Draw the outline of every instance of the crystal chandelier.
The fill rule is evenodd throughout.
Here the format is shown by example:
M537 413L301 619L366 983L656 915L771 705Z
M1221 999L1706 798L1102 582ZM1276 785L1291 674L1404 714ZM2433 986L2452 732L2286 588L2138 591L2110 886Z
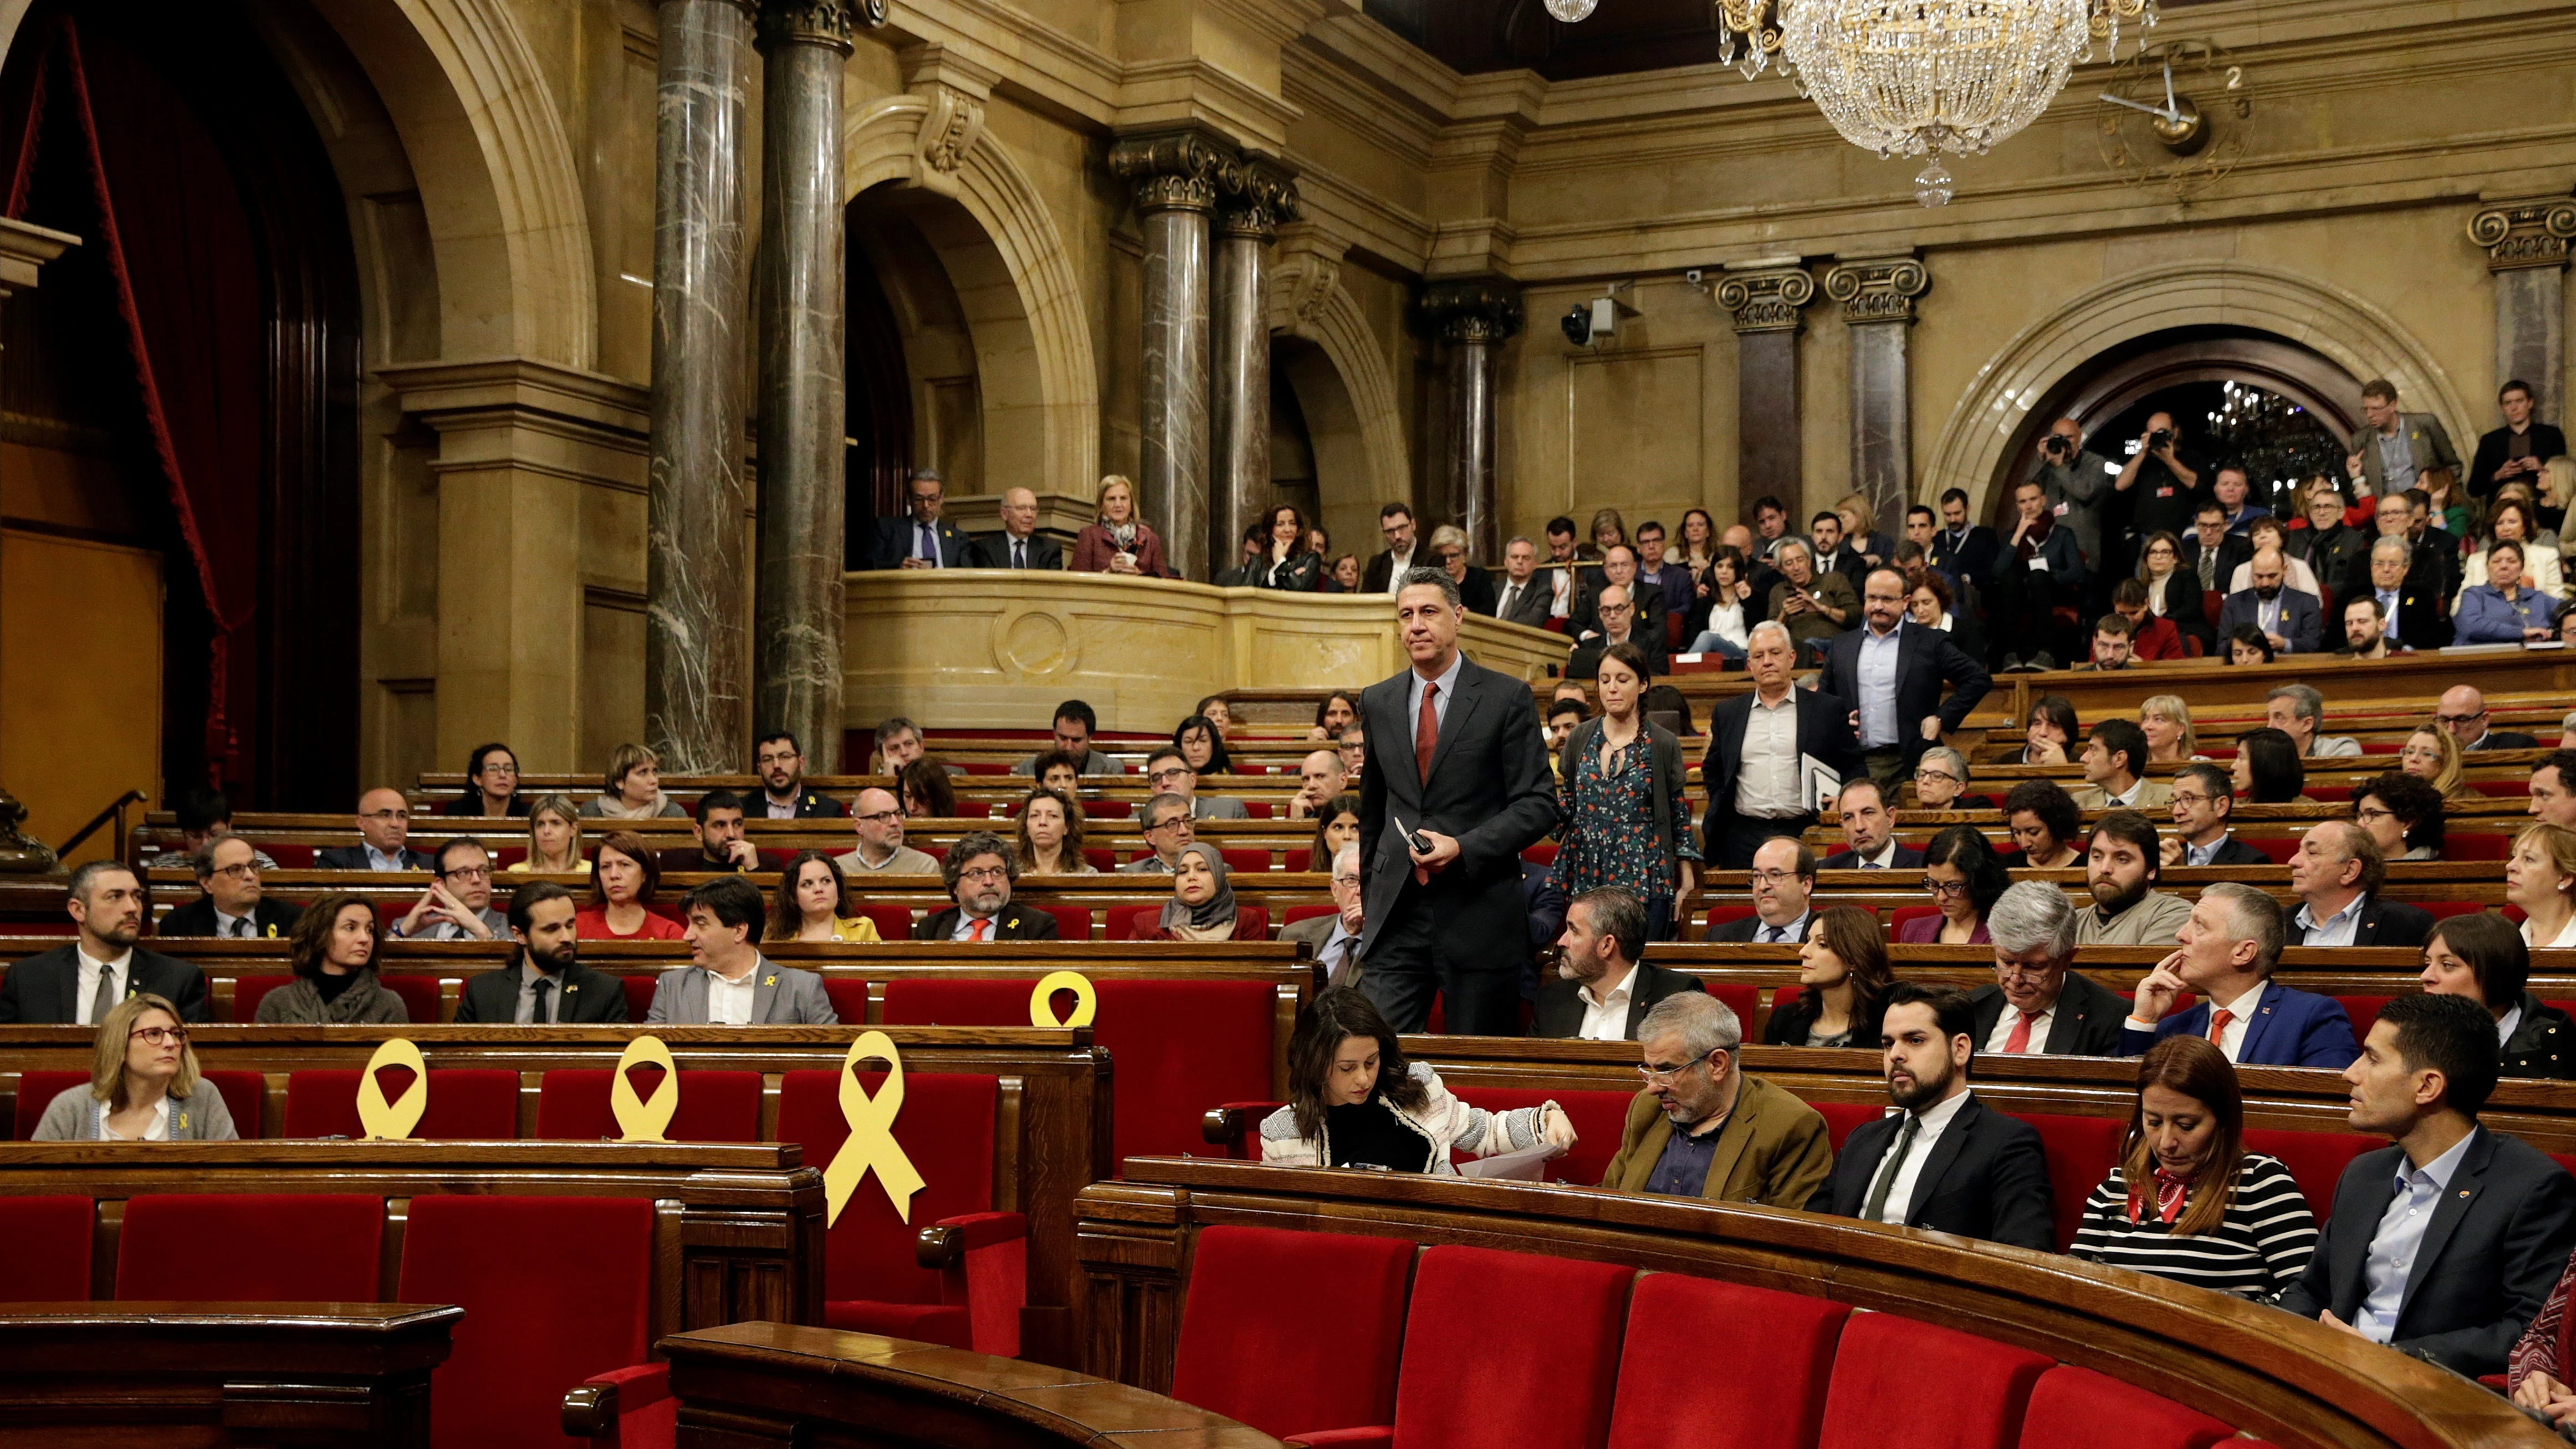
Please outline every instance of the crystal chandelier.
M2156 22L2152 0L1718 0L1721 39L1734 45L1738 67L1750 80L1777 62L1845 138L1880 155L1927 155L1927 164L1916 178L1918 202L1935 207L1951 199L1951 180L1940 153L1980 154L2029 125L2063 88L2072 65L2099 44L2115 55L2122 21Z

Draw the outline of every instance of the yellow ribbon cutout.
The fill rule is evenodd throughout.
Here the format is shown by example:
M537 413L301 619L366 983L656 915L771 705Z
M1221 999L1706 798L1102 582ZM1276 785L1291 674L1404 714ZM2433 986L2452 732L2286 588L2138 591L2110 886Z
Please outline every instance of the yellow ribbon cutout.
M896 1047L882 1031L868 1031L857 1037L844 1059L838 1099L850 1132L823 1173L827 1203L827 1228L835 1223L866 1171L873 1168L899 1217L908 1224L910 1201L926 1184L893 1136L892 1128L903 1102L903 1067ZM857 1077L860 1062L876 1057L888 1062L887 1078L879 1092L872 1099Z
M1038 983L1031 997L1030 1010L1032 1027L1059 1029L1089 1026L1093 1023L1097 1005L1095 987L1084 975L1071 970L1059 970L1048 975ZM1071 990L1077 998L1070 1016L1060 1021L1054 1014L1052 1004L1053 994L1060 990Z
M386 1041L376 1050L362 1073L356 1104L364 1134L362 1140L407 1140L425 1113L428 1093L426 1064L420 1048L408 1039L397 1038ZM383 1068L394 1065L408 1066L415 1076L396 1102L387 1104L376 1074Z
M623 1051L612 1073L611 1109L625 1142L668 1142L665 1135L679 1104L676 1063L667 1045L656 1036L639 1035ZM649 1064L659 1065L665 1073L648 1102L640 1099L628 1074L634 1067Z

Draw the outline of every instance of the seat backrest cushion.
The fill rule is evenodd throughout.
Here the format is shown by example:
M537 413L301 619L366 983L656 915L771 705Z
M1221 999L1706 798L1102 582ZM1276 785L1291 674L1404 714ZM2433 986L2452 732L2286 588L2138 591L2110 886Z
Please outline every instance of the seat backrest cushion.
M0 1242L8 1245L0 1255L0 1302L84 1301L91 1297L90 1270L95 1200L85 1195L0 1196Z
M2276 1157L2289 1170L2320 1225L2331 1215L2334 1193L2346 1168L2357 1156L2387 1144L2385 1139L2358 1133L2249 1128L2244 1131L2244 1147Z
M1577 1132L1578 1140L1570 1151L1546 1164L1546 1180L1582 1186L1598 1185L1621 1144L1627 1112L1635 1094L1626 1092L1461 1086L1452 1089L1459 1100L1493 1113L1536 1106L1552 1100L1558 1103Z
M518 1073L499 1069L432 1069L428 1075L428 1097L424 1112L411 1135L416 1140L508 1140L517 1137ZM360 1137L364 1130L357 1112L359 1070L309 1069L290 1073L283 1129L288 1138ZM408 1072L388 1069L379 1084L389 1103L398 1099L408 1085Z
M2018 1444L2020 1449L2205 1449L2234 1435L2232 1427L2159 1395L2087 1369L2062 1364L2042 1374L2029 1399Z
M1906 1449L2011 1449L2017 1439L2026 1404L2037 1378L2054 1364L2048 1357L1990 1340L1884 1313L1859 1313L1846 1325L1837 1352L1818 1449L1885 1449L1895 1425Z
M893 1134L926 1185L909 1200L909 1218L899 1217L873 1170L862 1179L826 1236L825 1298L938 1305L941 1275L918 1265L913 1252L920 1230L946 1217L992 1210L998 1079L990 1075L907 1073ZM839 1070L790 1071L782 1076L777 1139L801 1143L806 1165L826 1168L849 1134L839 1105ZM860 1080L872 1098L884 1089L884 1072L861 1072Z
M679 1074L677 1107L663 1135L672 1142L757 1142L762 1078L756 1071L690 1070ZM535 1136L542 1139L587 1141L622 1136L612 1110L613 1071L606 1069L555 1069L542 1075ZM636 1071L638 1099L648 1100L658 1087L661 1072Z
M2014 1114L2039 1130L2051 1181L2058 1249L2063 1252L2071 1243L2080 1224L2083 1206L2093 1189L2106 1178L2117 1156L2127 1124L2119 1118L2037 1113Z
M1641 1276L1632 1294L1608 1449L1671 1449L1680 1424L1722 1429L1725 1449L1814 1449L1836 1351L1850 1309L1821 1298L1668 1273Z
M1272 1099L1271 1065L1275 987L1264 981L1189 981L1105 980L1098 983L1094 1042L1111 1054L1115 1075L1113 1147L1114 1156L1205 1154L1201 1125L1205 1110L1223 1103Z
M1888 1108L1882 1102L1843 1102L1811 1101L1809 1105L1813 1106L1826 1121L1830 1144L1838 1154L1849 1135L1860 1126L1885 1116Z
M1394 1423L1396 1449L1484 1449L1507 1443L1519 1449L1597 1449L1606 1442L1632 1270L1621 1266L1458 1246L1442 1246L1424 1253L1417 1266L1408 1317Z
M930 1026L1028 1026L1030 1001L1038 977L997 979L896 979L885 982L881 1010L883 1025ZM1070 1007L1070 992L1059 992L1054 1003L1060 1012Z
M1171 1396L1277 1436L1391 1423L1415 1243L1399 1239L1222 1226L1206 1229L1196 1236L1173 1373Z
M367 1194L149 1194L128 1201L118 1239L116 1297L125 1300L371 1302L379 1297L384 1200Z
M31 1140L48 1106L62 1092L87 1086L91 1079L89 1072L58 1070L25 1070L19 1074L13 1137L21 1141Z

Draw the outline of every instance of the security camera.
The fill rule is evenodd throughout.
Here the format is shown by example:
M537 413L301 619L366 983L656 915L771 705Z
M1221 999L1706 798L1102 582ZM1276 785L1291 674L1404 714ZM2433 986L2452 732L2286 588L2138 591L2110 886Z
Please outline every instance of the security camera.
M1687 284L1695 288L1703 287L1705 275L1703 268L1692 268L1685 271L1684 278Z
M1569 343L1578 346L1585 346L1590 342L1592 334L1592 308L1586 304L1577 304L1561 319L1560 326Z

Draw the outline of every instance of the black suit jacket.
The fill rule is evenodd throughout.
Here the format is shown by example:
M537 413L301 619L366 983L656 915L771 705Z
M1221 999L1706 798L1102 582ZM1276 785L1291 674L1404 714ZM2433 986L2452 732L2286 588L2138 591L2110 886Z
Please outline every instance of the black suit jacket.
M881 517L876 519L868 566L877 569L899 568L902 559L910 554L917 536L917 526L908 513L899 517ZM944 518L933 526L942 568L966 568L978 566L971 539Z
M1728 697L1710 712L1709 751L1702 765L1709 804L1703 822L1703 837L1712 852L1723 828L1736 819L1735 800L1742 751L1756 694L1749 690ZM1793 686L1789 696L1796 706L1796 745L1802 755L1812 755L1848 779L1859 769L1860 753L1850 719L1852 708L1847 699L1827 691L1811 691Z
M1918 1176L1904 1225L2001 1243L2045 1253L2056 1250L2051 1188L2040 1134L2027 1123L1991 1110L1971 1094L1936 1140ZM1855 1128L1836 1157L1832 1174L1808 1204L1808 1210L1853 1218L1861 1212L1874 1177L1899 1128L1899 1118L1887 1117Z
M633 1020L620 979L575 962L558 972L555 1024L628 1024ZM454 1023L514 1024L520 981L519 965L515 965L478 974L465 983Z
M997 916L992 940L1051 940L1060 938L1060 925L1051 912L1013 902L1006 904ZM927 915L916 924L912 938L917 941L948 941L956 930L962 912L953 906Z
M2435 919L2422 908L2369 896L2364 899L2352 944L2358 946L2421 947L2428 938ZM2303 945L2308 931L2296 923L2298 908L2291 908L2285 922L2287 945Z
M1577 593L1569 608L1568 635L1578 639L1587 631L1602 631L1598 608L1599 595L1609 584L1597 568L1588 571L1579 579ZM1634 609L1632 633L1655 640L1659 647L1665 637L1665 596L1660 586L1631 584Z
M168 912L154 925L154 935L162 937L215 937L218 933L216 915L210 897L202 896ZM302 912L301 906L264 896L251 913L254 936L272 938L290 935Z
M1668 656L1660 615L1655 628L1649 631L1643 624L1632 625L1628 641L1636 646L1644 656L1650 676L1659 678L1668 672ZM1610 646L1606 639L1598 636L1575 644L1565 667L1565 677L1575 679L1591 679L1596 677L1600 660Z
M2530 735L2517 732L2491 730L2474 748L2480 751L2536 749L2540 746L2538 740Z
M1959 730L1966 716L1987 694L1992 683L1987 670L1940 630L1926 628L1907 618L1900 621L1896 681L1896 709L1898 733L1908 771L1932 743L1921 738L1920 720L1937 714L1943 731ZM1865 626L1833 637L1828 643L1824 671L1824 689L1847 702L1861 700L1857 669ZM1951 687L1946 698L1940 693L1945 682Z
M839 802L808 787L802 787L798 800L794 818L847 818L847 808ZM756 788L743 797L747 817L753 819L767 819L770 802L765 789Z
M1757 914L1742 916L1719 924L1706 930L1704 941L1753 944L1764 923ZM1811 906L1807 922L1811 926L1815 907ZM1803 940L1805 927L1801 927L1795 940ZM1790 944L1764 942L1760 944Z
M2434 1209L2405 1284L2390 1347L2425 1355L2467 1376L2503 1372L2509 1351L2550 1295L2576 1245L2576 1181L2548 1157L2518 1139L2479 1128ZM2326 1309L2348 1324L2358 1319L2367 1291L2364 1271L2372 1239L2395 1193L2396 1174L2407 1166L2402 1149L2392 1146L2358 1156L2343 1173L2308 1268L2276 1300L2284 1310L2312 1320Z
M2242 535L2230 533L2219 544L2214 589L2223 595L2229 593L2234 571L2238 565L2249 563L2253 552L2250 541ZM2187 588L2201 592L2199 565L2202 547L2196 532L2186 532L2181 537L2180 572L2188 576Z
M1888 869L1908 869L1921 867L1924 863L1924 851L1900 844L1896 848ZM1819 864L1820 869L1837 870L1862 868L1854 852L1847 849L1826 856Z
M314 861L316 869L353 870L369 870L365 845L354 846L329 847L316 850ZM430 871L434 868L431 856L405 846L401 854L406 870Z
M2039 1047L2040 1054L2114 1057L2121 1056L2122 1028L2131 1004L2079 972L2069 971L2065 976L2046 1037ZM1975 1043L1981 1052L1999 1022L2006 1004L2000 986L1989 983L1971 993Z
M1388 551L1382 551L1371 558L1364 572L1361 593L1387 593L1392 585L1394 555ZM1433 561L1428 546L1418 542L1407 567L1430 567Z
M1983 525L1973 525L1967 530L1964 541L1953 547L1951 531L1945 528L1936 531L1928 556L1933 567L1951 575L1955 579L1983 580L1991 576L2002 546L1993 529Z
M43 1024L76 1024L78 1017L78 943L68 943L11 965L0 982L0 1023ZM162 996L178 1007L183 1021L202 1024L211 1021L206 977L195 965L137 946L127 971L128 994L143 992Z
M2218 848L2208 863L2213 866L2262 865L2272 864L2270 857L2261 850L2234 836L2231 829L2229 836Z
M1573 1038L1581 1029L1586 1008L1580 996L1578 983L1558 977L1539 986L1533 1002L1530 1036L1537 1038ZM1701 979L1694 975L1643 962L1637 964L1622 1034L1629 1040L1636 1040L1639 1025L1656 1003L1674 994L1706 991Z
M2213 636L2204 596L2195 573L2178 568L2159 585L2152 581L2145 581L2150 593L2151 609L2155 593L2161 587L2165 597L2162 616L2172 621L2185 634L2195 633L2202 638L2205 649Z
M2467 491L2472 497L2483 498L2491 496L2498 486L2494 472L2507 461L2510 433L2505 427L2482 434L2464 482ZM2556 426L2534 420L2528 426L2531 456L2544 460L2567 454L2564 434ZM2539 483L2537 478L2525 478L2526 482Z
M977 568L1011 569L1009 537L1006 530L975 541L971 547ZM1063 570L1064 564L1061 546L1043 536L1032 534L1022 551L1026 559L1025 568L1032 570Z
M1533 570L1510 614L1499 613L1501 596L1511 587L1508 574L1491 577L1496 613L1501 621L1543 628L1553 609L1553 579L1551 570L1543 567Z

